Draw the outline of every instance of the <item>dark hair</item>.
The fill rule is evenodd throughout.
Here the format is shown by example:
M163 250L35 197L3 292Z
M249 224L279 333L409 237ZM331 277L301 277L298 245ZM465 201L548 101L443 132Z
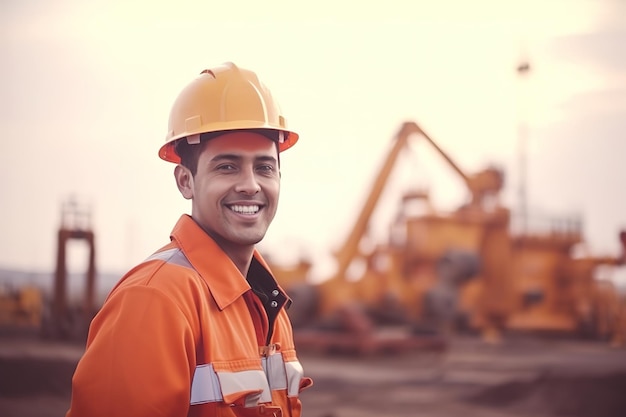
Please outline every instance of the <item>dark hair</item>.
M185 137L176 141L174 147L175 153L180 157L181 161L180 164L189 169L193 177L196 174L198 165L199 156L203 150L206 144L209 140L227 133L239 131L247 131L260 134L267 137L275 142L277 147L278 161L280 167L280 153L278 149L278 145L279 131L268 129L239 129L241 130L221 131L200 134L200 144L189 144Z

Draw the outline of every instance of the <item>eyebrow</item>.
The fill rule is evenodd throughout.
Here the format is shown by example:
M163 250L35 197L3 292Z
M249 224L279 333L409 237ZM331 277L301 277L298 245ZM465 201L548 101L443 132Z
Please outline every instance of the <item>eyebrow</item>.
M235 160L239 161L243 159L242 155L234 154L218 154L209 161L212 162L219 162L225 160ZM272 156L261 155L263 156L258 156L254 158L255 162L267 162L276 164L278 163L277 159Z

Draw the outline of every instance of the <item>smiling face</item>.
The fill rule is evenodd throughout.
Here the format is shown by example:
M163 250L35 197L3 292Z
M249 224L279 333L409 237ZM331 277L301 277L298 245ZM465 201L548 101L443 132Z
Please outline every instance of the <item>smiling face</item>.
M264 236L276 212L280 188L280 177L278 163L278 151L274 141L257 133L238 131L219 136L207 141L199 156L197 171L194 176L187 168L180 165L176 167L175 174L179 189L185 198L192 200L192 217L218 244L232 258L234 253L250 253L254 247Z

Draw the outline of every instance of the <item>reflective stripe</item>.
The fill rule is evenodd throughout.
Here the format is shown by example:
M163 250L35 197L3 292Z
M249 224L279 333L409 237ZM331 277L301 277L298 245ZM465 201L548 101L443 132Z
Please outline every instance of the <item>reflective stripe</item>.
M222 401L222 396L218 379L212 365L208 364L209 365L200 365L196 367L191 388L191 399L190 403L191 405L209 402L215 402Z
M251 391L256 391L260 394L252 398L253 402L250 406L253 406L260 402L271 402L271 395L265 374L259 370L254 370L234 372L215 372L212 365L200 365L196 367L192 383L190 405L212 402L216 402L223 401L224 397L240 392Z
M145 259L144 262L155 260L160 260L172 264L188 268L193 269L193 267L180 248L173 248L164 251L158 252Z
M246 391L251 393L247 394L245 401L245 407L252 407L262 403L267 403L272 401L271 392L265 374L260 370L247 370L249 371L227 372L218 372L217 374L221 384L223 397L228 397L231 395Z
M287 394L291 397L295 397L299 395L300 389L300 383L304 375L303 367L299 361L292 361L288 362L285 362L288 390Z
M262 365L270 385L270 389L274 390L285 389L287 388L287 380L284 361L283 361L282 354L278 353L262 358Z
M300 381L303 376L303 368L298 361L284 362L282 354L277 353L261 359L263 371L253 370L234 372L215 372L212 364L198 365L194 374L191 389L190 405L212 402L220 402L226 397L241 392L259 391L259 395L249 395L246 399L246 406L254 406L260 403L267 403L272 401L270 390L287 390L288 396L298 396Z

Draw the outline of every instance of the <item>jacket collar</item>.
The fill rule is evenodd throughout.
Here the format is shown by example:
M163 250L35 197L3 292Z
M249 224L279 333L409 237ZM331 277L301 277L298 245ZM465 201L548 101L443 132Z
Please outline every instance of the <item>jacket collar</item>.
M216 243L190 216L185 214L181 216L174 227L170 237L178 246L195 269L206 283L218 307L222 310L251 289L246 279L231 260ZM253 256L263 268L271 279L275 281L267 264L256 249ZM275 287L280 288L277 282Z

